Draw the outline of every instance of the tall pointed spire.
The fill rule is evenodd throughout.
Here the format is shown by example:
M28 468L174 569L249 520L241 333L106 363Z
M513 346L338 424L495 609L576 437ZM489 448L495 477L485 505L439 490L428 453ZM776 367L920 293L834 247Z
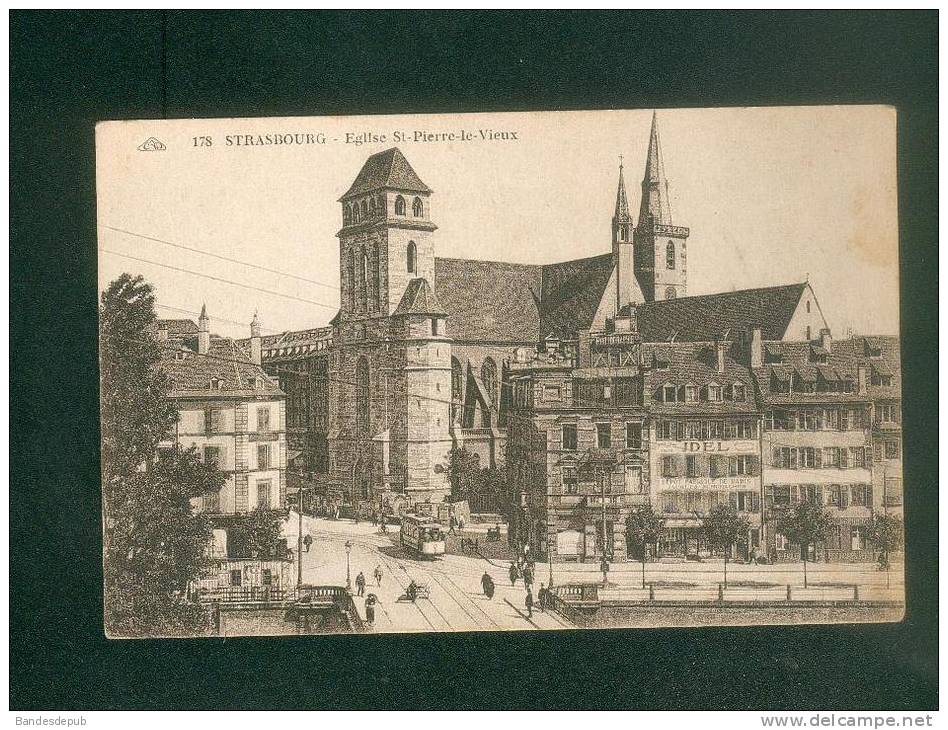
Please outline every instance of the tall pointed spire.
M209 318L206 311L206 303L202 303L202 307L199 318L198 322L199 326L199 331L205 332L209 330Z
M639 218L639 225L650 219L652 223L671 226L672 222L668 196L668 184L666 179L657 123L657 113L653 112L646 164L642 184L642 194Z
M616 202L614 218L614 222L626 222L630 221L629 209L623 174L622 156L620 154L619 177Z

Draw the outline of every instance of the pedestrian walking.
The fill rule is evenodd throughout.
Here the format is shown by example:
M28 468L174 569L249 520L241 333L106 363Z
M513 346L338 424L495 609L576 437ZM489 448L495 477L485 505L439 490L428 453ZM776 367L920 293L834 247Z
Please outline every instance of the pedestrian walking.
M457 520L454 515L451 515L449 523L449 534L455 534L457 525Z
M368 624L373 625L375 620L375 606L378 600L376 594L370 593L367 597L365 603L366 620Z
M458 526L460 530L463 530L465 524L463 516L458 517Z
M313 542L313 539L311 535L307 533L303 541L305 547L305 551L308 553Z
M515 586L517 579L519 576L519 572L518 568L516 564L512 562L509 569L509 577L511 582L511 586Z
M492 599L494 592L494 583L490 575L486 571L481 580L483 590L488 599Z
M360 571L356 578L357 596L364 596L365 592L366 580L363 572Z
M529 591L532 587L534 582L534 575L532 567L528 564L523 573L523 577L525 585Z
M525 605L527 609L528 613L528 617L532 618L532 612L534 601L532 592L528 589L526 594L525 601Z
M380 565L376 565L374 572L374 576L377 582L377 584L380 588L381 584L383 575Z
M547 590L542 582L537 595L538 605L541 611L545 612L545 608L548 601L548 588Z

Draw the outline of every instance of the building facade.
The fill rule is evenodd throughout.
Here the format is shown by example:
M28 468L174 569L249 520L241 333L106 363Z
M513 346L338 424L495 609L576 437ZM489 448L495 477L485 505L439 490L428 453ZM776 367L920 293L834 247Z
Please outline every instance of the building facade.
M249 351L236 341L211 334L206 311L203 307L197 326L189 320L158 320L158 335L163 344L161 367L171 381L170 397L178 409L179 417L172 433L159 444L159 449L195 448L205 461L217 464L225 476L225 484L218 492L194 499L194 509L215 517L224 518L258 509L282 509L286 502L286 456L285 395L259 364L259 324L252 324L251 347Z

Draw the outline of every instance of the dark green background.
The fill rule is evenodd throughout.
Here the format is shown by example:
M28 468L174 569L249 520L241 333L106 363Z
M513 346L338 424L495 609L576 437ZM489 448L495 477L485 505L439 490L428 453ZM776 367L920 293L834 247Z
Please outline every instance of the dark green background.
M17 12L11 13L11 237L10 594L11 708L522 708L917 709L937 706L937 13L401 14L355 13ZM101 119L793 104L886 103L899 107L899 196L903 297L905 510L908 517L909 616L897 625L175 641L107 641L102 634L97 403L94 123Z

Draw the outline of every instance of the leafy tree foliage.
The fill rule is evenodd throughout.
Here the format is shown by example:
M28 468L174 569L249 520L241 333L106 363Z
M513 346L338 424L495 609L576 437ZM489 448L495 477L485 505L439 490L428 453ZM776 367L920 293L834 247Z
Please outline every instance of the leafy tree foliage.
M712 508L703 520L703 528L707 540L711 547L722 551L724 556L724 587L727 588L727 566L732 548L740 539L746 536L749 529L749 523L747 519L739 516L735 508L728 505L720 504Z
M642 568L642 587L645 588L645 564L647 556L647 546L656 544L660 538L664 527L664 521L659 515L655 513L651 504L635 506L626 517L626 533L627 551L630 556L636 556L640 559Z
M205 517L192 513L190 499L220 489L225 479L215 466L204 465L196 452L175 450L157 459L157 444L172 428L178 416L174 405L167 398L170 384L159 368L161 347L154 337L156 319L152 289L142 278L123 274L101 295L100 332L105 624L108 635L122 637L189 635L206 629L205 616L201 608L187 600L187 586L199 575L205 564L211 529Z
M879 567L883 570L888 570L890 566L890 553L899 549L902 545L903 533L903 522L898 516L876 513L873 517L868 530L868 539L879 551Z
M232 557L260 559L280 559L286 557L287 553L286 539L280 534L284 515L278 510L257 509L241 517L228 532L228 549Z
M807 565L810 546L825 540L829 533L832 523L831 519L822 505L807 501L795 505L782 514L777 521L777 529L792 543L800 547L804 570L804 587L807 587Z

